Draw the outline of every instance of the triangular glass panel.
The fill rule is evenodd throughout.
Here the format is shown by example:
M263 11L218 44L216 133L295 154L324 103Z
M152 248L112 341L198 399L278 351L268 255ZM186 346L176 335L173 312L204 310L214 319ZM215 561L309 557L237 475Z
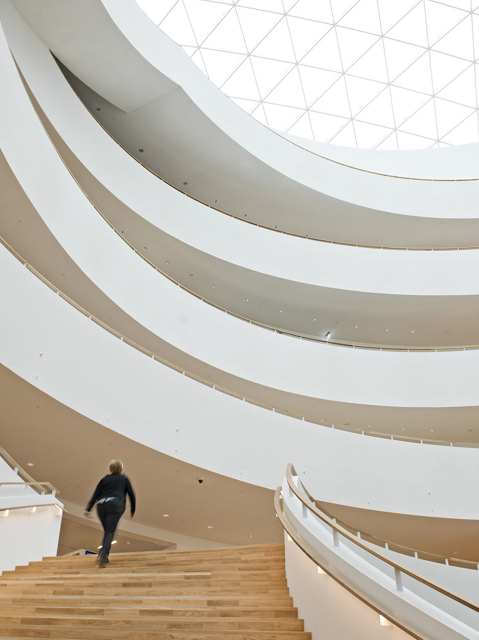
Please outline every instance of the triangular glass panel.
M442 38L435 44L434 49L437 51L473 61L474 57L472 34L472 18L469 16L464 20L449 33Z
M332 23L333 19L331 11L331 6L329 0L298 0L289 11L289 15L327 23Z
M237 6L244 6L265 11L277 12L282 14L284 11L283 6L281 0L238 0Z
M171 9L179 0L165 0L159 4L156 0L136 0L139 5L143 10L156 25L159 25L162 20L164 19Z
M430 98L431 96L392 86L391 89L391 95L393 106L396 126L400 126L403 122L422 107Z
M225 52L220 52L207 49L202 49L201 53L210 79L218 86L219 86L226 81L245 59L245 55Z
M378 40L378 36L339 27L336 28L336 29L343 67L345 71L359 58Z
M202 47L219 50L237 53L247 53L245 42L242 33L238 17L235 11L231 10L206 40L203 42Z
M377 0L359 0L355 6L337 23L342 26L379 35L381 35L381 26L379 18L379 14L377 4Z
M264 11L259 11L241 7L237 7L237 12L248 51L252 51L258 44L274 27L282 17L281 14Z
M301 116L304 111L290 107L280 106L266 103L262 103L265 111L269 126L271 128L283 131L292 126L297 119Z
M182 49L186 52L189 57L193 57L191 56L199 49L196 47L182 46Z
M391 129L386 128L362 122L354 121L354 126L356 137L358 147L363 148L372 149L377 145L391 133Z
M404 16L397 24L387 31L386 35L390 38L424 47L428 47L428 35L423 3L421 1L417 6Z
M466 119L443 138L442 142L445 142L454 145L466 144L476 140L479 138L478 122L478 113L474 113Z
M385 89L379 96L375 98L372 102L355 116L358 120L394 128L395 124L390 93L389 89Z
M254 118L259 122L265 125L266 126L268 126L268 124L262 103L260 103L257 108L253 110L251 114L253 118Z
M386 62L388 71L389 79L392 82L426 51L424 48L390 39L388 37L383 39L386 56Z
M198 3L197 0L183 0L188 16L197 40L201 44L204 40L220 22L227 12L232 10L231 6L222 4L209 2L203 3Z
M305 66L299 65L299 70L307 104L308 107L333 84L340 74L336 72L328 71Z
M299 74L298 68L294 67L292 71L288 74L266 98L266 102L277 104L302 108L306 108L306 105L301 80Z
M199 67L204 74L208 77L208 72L204 63L203 58L201 52L201 50L197 49L195 53L191 56L192 61Z
M382 150L398 150L398 146L396 134L394 131L393 133L389 135L386 139L381 142L376 148Z
M327 142L343 128L343 127L351 121L345 118L318 113L310 111L310 118L313 130L315 140L322 142Z
M308 113L306 112L288 131L290 134L304 138L309 139L314 139L314 138Z
M430 54L434 92L437 93L455 78L461 74L470 64L469 62L455 57L433 51L431 51Z
M401 125L400 129L405 132L417 135L422 135L429 138L437 138L436 121L436 115L433 100L430 100L413 115Z
M222 86L222 90L230 97L238 97L243 99L260 100L260 96L258 90L255 77L251 65L250 59L248 57L233 74L226 83Z
M386 85L372 81L347 75L345 77L351 111L352 116L355 117L357 113L369 103L384 89Z
M338 81L320 97L316 103L311 108L312 110L333 115L337 115L351 118L348 96L345 84L344 77L340 77Z
M466 70L460 76L447 85L438 95L438 97L455 102L461 103L470 107L477 108L477 99L475 87L475 78L474 65L472 65Z
M181 45L190 46L197 46L198 44L182 1L180 0L176 4L167 15L160 25L160 29L176 42Z
M327 32L331 26L310 20L305 20L301 18L288 17L287 20L297 60L300 60L306 53L312 49Z
M431 67L428 53L425 53L394 81L395 85L405 88L430 94L432 94Z
M301 61L302 64L338 72L342 72L342 65L335 31L333 27L308 54Z
M293 67L293 64L251 56L251 61L253 66L254 72L261 96L264 98L286 75Z
M354 64L348 71L349 74L381 82L388 82L388 74L386 64L382 39L381 39Z
M257 107L259 103L256 101L245 100L243 99L232 98L232 101L238 105L241 109L250 114Z
M334 21L338 22L357 2L359 0L332 0L331 4L334 18Z
M442 138L450 131L474 112L472 108L437 98L435 100L437 122L439 138Z
M475 55L475 61L479 60L479 15L473 13L472 17L473 29L473 43Z
M351 122L343 128L335 137L330 140L330 143L337 145L351 147L357 147L355 133L352 122Z
M285 18L283 18L264 39L253 51L255 56L263 57L273 59L289 62L295 62L296 59L289 32L288 26Z
M471 1L469 0L443 0L443 3L450 6L465 10L466 11L470 11L471 9ZM474 5L474 1L472 4Z
M400 150L405 150L426 149L430 147L435 141L433 140L399 131L397 131L397 135L398 145Z
M384 34L387 31L406 15L413 5L417 4L417 0L403 0L400 2L393 2L390 0L378 0L378 4L382 29Z
M462 11L438 2L432 2L428 0L425 4L428 31L429 45L432 46L443 36L449 31L459 22L466 17L466 14Z

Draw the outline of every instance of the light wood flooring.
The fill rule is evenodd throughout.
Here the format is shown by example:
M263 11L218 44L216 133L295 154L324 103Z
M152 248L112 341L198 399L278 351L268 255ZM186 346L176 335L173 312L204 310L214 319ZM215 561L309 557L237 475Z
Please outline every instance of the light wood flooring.
M112 554L110 563L104 570L97 567L94 556L51 558L9 571L0 576L0 638L40 638L99 640L311 640L311 634L306 632L290 597L286 582L284 560L284 544L272 544L215 549Z

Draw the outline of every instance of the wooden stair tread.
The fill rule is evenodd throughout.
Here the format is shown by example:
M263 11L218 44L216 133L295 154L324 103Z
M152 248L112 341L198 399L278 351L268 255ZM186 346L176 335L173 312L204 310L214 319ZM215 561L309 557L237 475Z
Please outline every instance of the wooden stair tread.
M0 639L74 640L204 640L311 640L311 634L304 631L303 621L299 619L287 586L284 563L284 544L197 550L112 554L110 565L100 571L92 557L49 558L3 574L0 578Z

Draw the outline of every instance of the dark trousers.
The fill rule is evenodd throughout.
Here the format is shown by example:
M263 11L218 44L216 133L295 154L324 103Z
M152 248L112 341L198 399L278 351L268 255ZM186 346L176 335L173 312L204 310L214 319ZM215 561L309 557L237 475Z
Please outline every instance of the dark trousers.
M114 499L97 505L97 512L104 530L104 534L102 548L99 555L107 559L111 548L111 544L119 521L126 507L118 500Z

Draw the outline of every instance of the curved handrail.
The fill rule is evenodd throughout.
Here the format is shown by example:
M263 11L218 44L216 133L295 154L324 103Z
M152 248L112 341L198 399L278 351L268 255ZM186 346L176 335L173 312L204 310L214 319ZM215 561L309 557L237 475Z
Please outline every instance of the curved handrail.
M430 588L450 598L472 610L479 612L479 605L468 599L463 597L414 571L405 565L391 558L384 553L376 549L368 543L352 534L346 529L337 523L324 512L310 502L308 498L299 491L293 480L293 474L298 477L291 462L287 466L286 477L288 486L293 493L307 509L336 532L357 546L384 562L398 571L420 582Z
M474 570L479 570L479 562L471 560L467 560L455 557L451 557L414 548L394 542L367 532L359 530L334 516L324 508L318 506L318 501L315 500L303 486L303 490L310 499L321 511L338 524L351 532L356 531L361 538L378 546L382 546L389 550L406 555L413 556L421 559L448 565Z
M222 386L186 370L147 349L125 336L94 316L68 296L61 291L32 266L28 263L0 236L0 243L35 276L70 305L108 332L127 344L158 362L198 382L225 394L249 403L264 409L279 413L302 421L353 433L360 435L420 444L443 446L452 446L468 448L479 448L479 443L463 442L453 442L441 440L418 438L399 435L393 435L374 430L366 431L362 428L334 423L321 419L277 407L243 395L235 391Z
M282 501L281 487L278 487L275 492L274 501L275 510L282 527L289 537L301 550L311 560L325 573L333 579L350 593L377 613L385 618L395 626L411 636L416 640L431 640L425 636L420 635L415 632L408 626L394 616L377 607L370 599L360 594L334 574L324 566L321 559L310 546L290 525L284 514L282 507Z
M70 84L79 101L94 120L116 144L140 165L150 173L160 180L180 193L197 202L224 215L253 226L281 234L308 240L329 244L359 248L408 251L445 251L468 250L475 250L479 249L479 245L474 245L462 247L399 247L361 244L335 241L308 235L303 235L286 231L257 223L235 215L203 201L203 200L189 194L160 176L156 172L146 165L121 144L92 113L78 94ZM415 180L428 182L432 182L436 180L418 178L409 178L378 173L350 166L340 162L322 156L318 156L333 163L370 174L380 175L386 177L408 180ZM278 132L274 131L263 125L269 130L290 143L303 149L314 155L319 155L282 137ZM458 182L479 181L479 177L470 179L450 180L437 180L439 182ZM58 60L54 58L57 64L58 66Z
M41 125L53 148L74 181L85 197L101 217L108 225L136 254L161 275L180 288L201 301L235 318L278 334L322 344L357 349L362 349L380 351L407 352L430 352L479 350L479 345L475 345L444 347L416 347L382 346L343 342L323 338L308 336L293 332L272 327L230 311L203 297L174 279L146 257L131 243L124 236L109 220L97 206L83 188L54 143L33 103L31 103ZM130 156L137 160L131 153L124 149ZM142 165L147 170L153 173L148 167Z
M32 476L21 467L4 448L0 446L0 456L12 469L16 470L18 474L26 480L26 482L17 483L11 482L1 482L0 485L13 484L23 484L39 488L40 491L44 491L43 487L46 486L49 488L53 495L55 495L59 492L54 485L48 482L38 482L34 480ZM0 240L6 246L3 239Z

